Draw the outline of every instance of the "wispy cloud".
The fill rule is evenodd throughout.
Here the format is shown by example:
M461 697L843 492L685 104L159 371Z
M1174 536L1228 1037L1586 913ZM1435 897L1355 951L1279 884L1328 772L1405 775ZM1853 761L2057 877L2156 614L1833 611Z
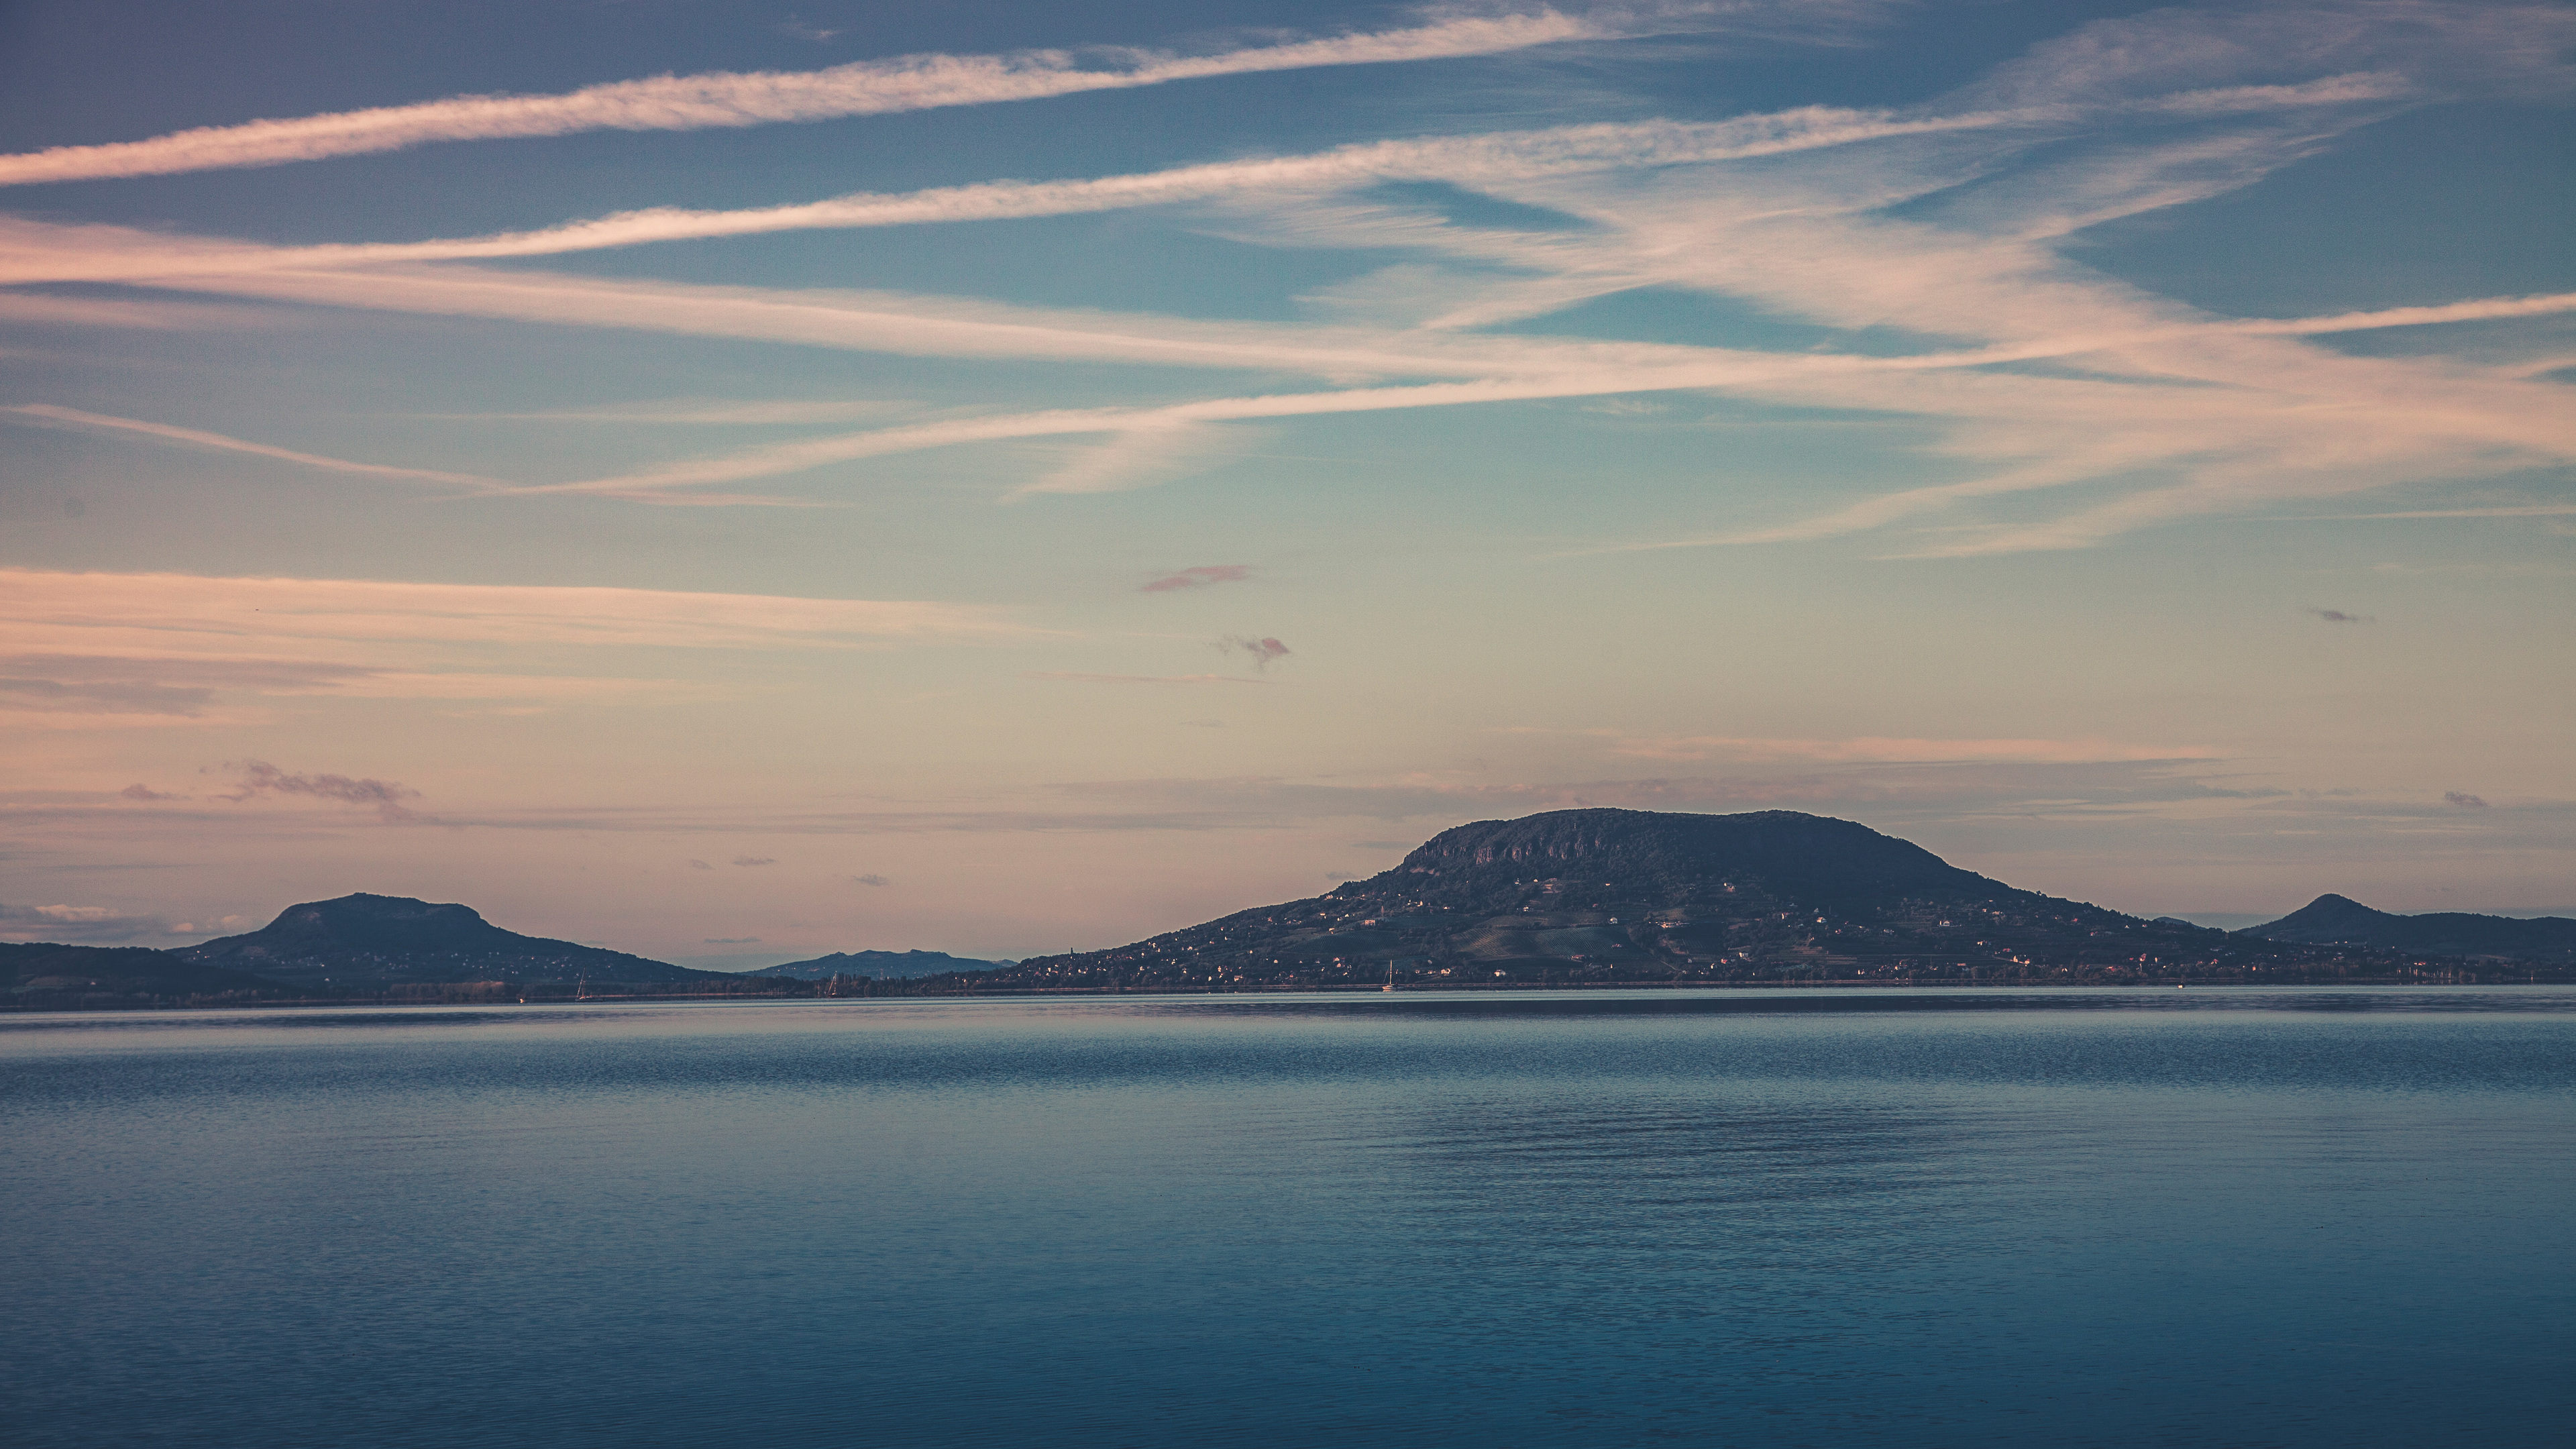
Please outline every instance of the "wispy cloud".
M388 823L408 822L418 817L400 802L420 797L420 792L398 783L372 778L357 778L331 773L303 774L284 771L264 761L247 760L217 768L236 776L234 793L223 798L241 802L261 797L292 796L367 807Z
M486 489L509 486L496 480L476 475L359 462L307 453L246 441L207 431L94 413L53 404L23 404L0 407L0 413L41 424L141 435L159 441L263 457L330 472Z
M497 237L289 249L107 229L0 224L0 279L119 278L239 296L787 341L922 355L1116 360L1302 372L1331 386L1170 403L923 418L521 489L669 503L749 502L724 485L920 449L1046 436L1099 438L1009 494L1130 488L1182 474L1223 447L1223 424L1357 412L1681 391L1928 420L1932 482L1813 517L1610 548L1708 547L1884 534L1909 557L2077 547L2181 518L2508 472L2576 457L2576 432L2557 384L2447 357L2359 357L2301 339L2375 328L2515 322L2576 309L2576 294L2501 298L2310 318L2213 318L2069 265L2059 248L2085 227L2227 192L2423 98L2474 93L2482 66L2518 86L2544 86L2571 25L2558 11L2415 4L2268 8L2234 17L2168 10L2086 27L1938 104L1900 112L1811 107L1715 122L1642 122L1394 141L1118 176L977 184L717 213L660 208ZM445 262L817 226L870 226L1038 215L1180 202L1262 244L1396 248L1430 259L1390 292L1438 296L1429 310L1354 291L1329 325L1197 323L862 294L779 293L482 271ZM1911 353L1774 352L1514 336L1496 330L1597 297L1654 286L1717 295L1824 327L1918 338ZM1370 190L1386 180L1438 181L1582 223L1540 230L1456 224ZM1379 328L1351 323L1372 306L1395 319Z
M1046 636L988 606L929 602L832 599L631 589L282 578L218 578L173 574L78 573L0 568L0 612L22 649L93 655L173 654L235 659L253 649L285 654L297 644L561 645L703 649L841 649L901 643L988 643Z
M1201 588L1217 584L1246 580L1251 574L1251 567L1242 565L1210 565L1187 567L1143 584L1140 591L1149 593Z
M64 147L0 157L0 185L153 175L278 164L384 152L434 142L559 136L597 130L668 131L743 127L1015 101L1235 74L1497 54L1553 43L1719 25L1723 14L1779 7L1671 5L1569 15L1554 11L1454 16L1406 29L1318 38L1190 56L1126 48L1025 51L999 55L916 54L804 72L712 73L617 82L554 95L465 95L417 104L194 129L138 141ZM796 33L813 40L834 36L791 19Z
M987 646L1054 637L982 606L629 590L294 579L218 579L166 574L86 574L0 569L0 625L20 652L0 657L0 720L15 728L52 731L237 726L265 721L264 707L324 699L499 701L518 713L602 703L657 703L708 697L708 684L600 669L600 650L844 651L944 645Z
M1614 753L1633 757L1681 761L1728 760L1801 760L1825 763L1923 763L1960 762L2083 763L2219 759L2223 753L2203 746L2130 744L2097 737L2079 739L1862 737L1835 739L1757 738L1710 736L1618 736L1612 746Z
M2323 621L2333 624L2367 624L2376 622L2372 616L2359 615L2338 609L2328 608L2312 608L2307 611Z
M126 912L103 906L60 903L48 905L0 905L0 938L16 941L45 941L75 944L115 944L170 935L174 929L166 918L155 914Z
M628 424L645 423L680 425L747 426L854 422L909 410L917 405L895 400L722 400L698 398L670 400L591 409L521 413L491 413L444 415L482 420Z
M175 686L140 680L109 680L70 682L42 678L0 677L0 711L12 713L29 710L96 715L196 716L204 711L214 692L204 687Z
M1149 419L1144 424L1112 430L1106 441L1078 450L1067 463L1005 495L1007 502L1038 494L1087 494L1129 490L1167 482L1196 470L1208 456L1230 445L1241 447L1242 437L1200 421Z
M1265 680L1218 674L1163 675L1145 675L1060 671L1031 671L1023 673L1022 678L1059 681L1128 684L1183 685L1218 684L1263 684Z
M826 44L845 32L840 29L818 27L792 13L776 27L778 31L791 37L819 44Z
M1290 655L1293 651L1275 637L1252 637L1240 635L1228 635L1214 642L1213 646L1222 652L1242 654L1257 670L1267 670L1271 664Z
M2477 795L2461 792L2451 791L2445 793L2443 797L2445 802L2455 807L2477 810L2489 809L2489 802Z
M2064 107L1912 117L1889 111L1812 106L1707 123L1591 124L1491 135L1361 143L1314 154L1210 163L1147 173L1055 181L993 181L895 194L857 193L816 202L719 211L649 208L529 231L423 241L274 247L131 232L117 245L81 249L0 246L0 283L171 279L245 271L367 267L398 263L544 256L674 241L823 229L852 229L1072 215L1258 194L1318 196L1384 181L1429 180L1474 187L1601 171L1630 171L1750 159L1892 139L1998 129L2052 131L2086 119L2088 112ZM2340 79L2330 90L2236 94L2230 105L2255 111L2363 100Z
M37 326L94 327L164 331L189 330L247 330L281 325L286 319L281 310L172 300L60 295L30 292L0 292L0 322Z

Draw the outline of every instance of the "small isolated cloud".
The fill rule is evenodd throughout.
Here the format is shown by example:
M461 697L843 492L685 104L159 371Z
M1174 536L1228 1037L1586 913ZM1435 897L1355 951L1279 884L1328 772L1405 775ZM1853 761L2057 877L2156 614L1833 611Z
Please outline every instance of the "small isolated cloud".
M776 27L779 32L793 38L816 43L828 43L844 32L840 29L818 27L804 20L801 16L791 13L788 18Z
M738 867L760 867L773 865L777 863L776 858L741 855L733 858L732 864Z
M711 871L715 868L704 860L692 858L686 862L691 869L702 871Z
M758 944L761 938L752 937L742 938L702 938L702 944Z
M1142 585L1141 592L1162 592L1204 587L1221 583L1247 580L1252 570L1248 565L1212 565L1185 568Z
M889 878L880 874L867 874L855 875L849 878L855 883L872 887L885 887L893 884Z
M146 785L138 782L130 785L119 792L123 798L140 801L158 801L185 798L179 795L155 791Z
M263 761L245 760L237 765L227 762L222 768L240 775L239 792L222 798L240 802L263 796L300 796L370 807L387 823L413 819L414 813L400 804L403 799L418 798L421 793L395 782L325 773L310 775L289 773Z
M2447 804L2457 807L2471 809L2489 809L2489 803L2480 796L2463 792L2451 791L2445 793L2443 797Z
M2323 608L2314 608L2308 611L2326 622L2340 624L2367 624L2376 622L2374 617L2354 614L2339 609Z
M1290 648L1274 637L1253 638L1239 635L1229 635L1213 643L1213 647L1228 653L1240 652L1246 656L1257 670L1266 670L1271 663L1290 654Z

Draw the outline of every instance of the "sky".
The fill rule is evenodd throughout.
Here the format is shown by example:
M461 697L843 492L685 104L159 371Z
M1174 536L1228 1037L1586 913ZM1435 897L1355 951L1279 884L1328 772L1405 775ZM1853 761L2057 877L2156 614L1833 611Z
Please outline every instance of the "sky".
M2133 912L2241 926L2336 890L2383 909L2576 913L2576 406L2576 6L2402 1L2155 6L2047 0L1770 0L1543 6L630 0L246 0L234 5L13 0L0 26L0 939L170 946L255 928L288 904L361 891L466 902L507 928L728 969L864 948L1011 956L1106 946L1375 873L1449 825L1575 806L1812 812L1861 821L2012 884Z

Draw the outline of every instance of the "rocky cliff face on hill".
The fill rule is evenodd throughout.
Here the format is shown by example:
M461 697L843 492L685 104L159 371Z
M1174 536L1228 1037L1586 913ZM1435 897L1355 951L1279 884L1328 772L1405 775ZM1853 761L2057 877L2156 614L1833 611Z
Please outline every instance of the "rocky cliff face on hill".
M346 991L415 983L498 982L517 984L538 982L669 983L736 979L577 943L525 936L494 926L467 906L355 893L332 900L291 905L261 931L214 940L167 954L189 963L227 968L303 988Z
M2576 920L2560 917L2520 918L2451 912L2407 916L2378 911L2331 892L2286 917L2237 932L2240 936L2285 942L2349 945L2468 958L2487 957L2526 962L2576 964Z
M1849 822L1782 810L1718 816L1588 808L1461 826L1431 839L1392 870L1312 899L1253 909L1113 950L1037 958L973 979L994 986L1159 988L1244 985L1495 984L1499 982L1966 980L2000 982L2118 981L2217 975L2271 980L2365 964L2351 950L2243 938L2177 921L2157 922L2017 889L1947 864L1920 847Z

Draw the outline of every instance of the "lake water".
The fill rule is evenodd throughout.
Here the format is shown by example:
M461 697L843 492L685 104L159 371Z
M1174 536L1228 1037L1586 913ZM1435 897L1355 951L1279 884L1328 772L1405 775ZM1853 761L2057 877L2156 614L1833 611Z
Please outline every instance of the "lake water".
M2567 1442L2576 1418L2576 990L1678 993L668 1005L0 1017L0 1405L12 1445L1464 1445L2530 1445Z

